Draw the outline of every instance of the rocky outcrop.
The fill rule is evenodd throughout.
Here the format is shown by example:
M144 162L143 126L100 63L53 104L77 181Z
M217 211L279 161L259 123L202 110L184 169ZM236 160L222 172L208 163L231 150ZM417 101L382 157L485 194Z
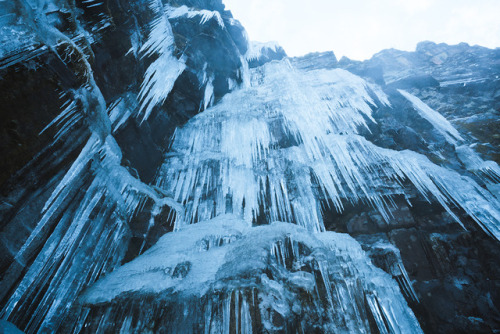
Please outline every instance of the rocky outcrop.
M382 108L375 111L373 115L377 123L366 137L380 146L398 150L412 150L427 155L432 161L449 167L473 178L498 197L498 193L484 174L478 172L466 155L471 154L498 161L498 139L494 128L498 127L500 109L498 92L500 88L499 49L492 50L477 46L470 46L464 43L453 46L428 42L421 42L414 53L395 50L385 50L375 55L372 59L362 62L341 59L338 66L382 85L394 102L391 108ZM389 227L381 223L381 217L372 209L357 206L351 207L340 216L336 214L327 220L332 222L330 228L355 235L378 263L386 256L371 248L385 239L387 245L397 246L396 254L400 254L419 300L413 307L425 332L462 333L489 333L498 329L499 304L495 302L499 298L498 271L494 265L500 253L499 244L471 225L469 218L463 217L466 230L454 225L440 209L431 207L420 201L409 206L401 199L393 212L397 225ZM431 122L422 121L414 112L415 105L401 98L401 89L410 92L445 117L458 129L463 140L453 145L432 129Z
M339 65L336 56L331 50L327 52L320 52L310 53L302 57L297 57L291 58L291 62L293 63L294 67L307 70L322 69L331 68L335 68Z

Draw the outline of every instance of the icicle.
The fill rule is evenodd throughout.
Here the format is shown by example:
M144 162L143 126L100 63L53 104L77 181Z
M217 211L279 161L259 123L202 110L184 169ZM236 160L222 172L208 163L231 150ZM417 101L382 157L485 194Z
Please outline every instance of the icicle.
M242 82L242 87L245 88L246 88L250 87L250 72L248 62L242 55L240 58L241 65L240 72L240 78Z
M240 319L241 325L240 332L241 334L248 333L253 333L252 326L252 321L250 312L250 308L248 302L244 297L242 294L242 303Z
M398 267L400 272L401 272L401 276L397 279L402 281L401 282L400 286L404 286L405 293L411 300L418 303L419 299L414 289L413 288L411 281L405 268L401 263L398 263Z
M375 320L378 329L381 334L391 334L395 332L392 329L388 327L387 321L385 315L378 302L377 297L372 294L367 294L366 296L366 300L367 302L372 315Z
M205 110L213 103L214 93L213 81L213 77L212 77L208 80L207 81L206 86L205 88L203 106L204 104L204 110Z
M321 278L326 290L328 302L329 302L332 312L335 312L335 308L334 306L332 292L331 294L332 285L330 281L327 265L321 261L317 263L321 274Z
M487 176L485 177L495 183L500 183L500 167L496 162L492 161L483 161L480 157L470 146L463 145L456 147L456 152L459 159L464 165L466 169L472 172L481 177Z
M436 111L431 108L415 96L403 90L398 90L400 94L404 96L407 100L411 102L413 106L418 112L421 116L430 122L435 128L438 131L445 137L448 142L454 144L458 141L463 141L463 139L458 132L447 119L440 114Z
M232 294L230 292L223 301L223 334L230 334L230 325L231 305L231 298Z

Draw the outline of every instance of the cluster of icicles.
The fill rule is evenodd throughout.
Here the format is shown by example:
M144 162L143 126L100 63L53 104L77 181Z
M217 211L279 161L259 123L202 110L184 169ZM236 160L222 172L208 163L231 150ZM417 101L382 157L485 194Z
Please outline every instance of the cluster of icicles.
M251 223L260 215L265 215L267 221L286 221L295 223L312 231L324 231L320 199L327 199L340 213L345 202L365 202L377 208L386 221L390 221L391 196L405 194L402 182L408 179L427 200L438 202L459 222L451 207L457 206L473 217L484 230L496 238L500 238L500 211L497 199L472 180L446 168L435 165L424 156L411 151L396 151L377 147L357 133L360 127L368 128L367 122L375 122L371 115L372 107L391 105L382 89L342 69L305 71L296 70L286 59L280 62L272 62L251 71L251 85L225 96L218 104L195 117L185 127L176 130L171 150L159 174L157 184L185 207L185 216L176 224L190 224L229 212L239 214ZM411 94L401 91L421 115L431 121L435 128L453 140L461 138L449 122ZM488 172L498 174L498 166Z

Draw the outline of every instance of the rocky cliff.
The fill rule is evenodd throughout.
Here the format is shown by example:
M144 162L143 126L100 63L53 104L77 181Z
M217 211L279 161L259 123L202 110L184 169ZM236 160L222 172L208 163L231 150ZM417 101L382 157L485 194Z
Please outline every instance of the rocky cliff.
M4 3L0 11L1 150L0 263L0 328L13 331L13 324L25 332L166 332L245 333L249 332L490 333L500 330L500 271L498 267L500 227L499 180L500 51L475 46L420 43L414 53L386 49L365 62L336 58L332 52L289 58L277 43L249 43L243 28L219 0L144 0L124 1L19 0Z

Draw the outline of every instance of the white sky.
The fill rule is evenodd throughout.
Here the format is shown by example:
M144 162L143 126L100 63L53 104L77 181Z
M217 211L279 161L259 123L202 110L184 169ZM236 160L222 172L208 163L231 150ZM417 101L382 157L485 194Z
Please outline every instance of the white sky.
M500 0L223 0L227 9L233 11L233 16L241 22L246 29L251 40L264 42L269 41L277 41L285 50L289 56L297 56L316 51L334 51L339 60L344 55L352 59L363 60L384 49L393 48L404 50L414 50L417 43L424 40L454 44L466 42L472 45L477 44L491 48L500 47Z

